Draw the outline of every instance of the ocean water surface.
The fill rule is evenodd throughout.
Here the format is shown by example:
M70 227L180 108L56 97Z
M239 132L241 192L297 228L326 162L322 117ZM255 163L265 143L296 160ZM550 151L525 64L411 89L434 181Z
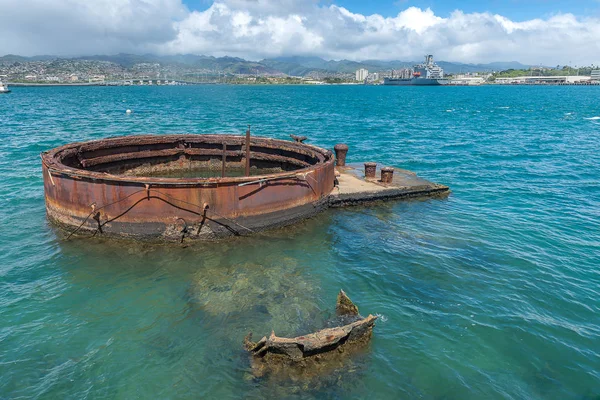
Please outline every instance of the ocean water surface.
M264 398L353 399L600 399L600 87L477 87L253 86L192 86L184 87L115 87L17 88L0 99L0 399ZM307 135L311 144L331 148L340 141L349 145L348 162L372 161L416 171L421 177L451 186L452 194L446 199L386 203L374 206L332 210L292 227L215 243L161 246L90 239L64 240L46 220L39 152L67 143L127 134L160 133L243 133L249 123L255 135L286 139L292 134ZM301 334L323 327L334 311L336 294L343 287L363 313L380 315L369 349L347 361L346 367L309 381L253 379L241 340L251 330L258 338L274 329L279 336Z

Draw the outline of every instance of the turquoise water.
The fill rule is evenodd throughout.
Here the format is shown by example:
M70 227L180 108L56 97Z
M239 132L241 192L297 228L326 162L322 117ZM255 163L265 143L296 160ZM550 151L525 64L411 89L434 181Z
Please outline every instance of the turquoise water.
M437 88L261 86L178 87L16 88L0 101L0 398L82 399L181 398L246 398L599 399L600 393L600 122L599 87L511 87ZM185 246L157 246L84 239L63 241L46 221L39 153L65 143L125 134L209 132L242 133L249 123L255 135L286 139L290 133L308 135L310 143L330 148L339 141L350 145L348 162L373 161L413 170L423 177L452 187L449 199L387 203L368 208L334 209L291 228L209 244ZM349 360L345 369L308 381L253 379L241 344L245 333L295 335L323 327L331 316L338 289L343 288L364 312L381 315L368 351Z

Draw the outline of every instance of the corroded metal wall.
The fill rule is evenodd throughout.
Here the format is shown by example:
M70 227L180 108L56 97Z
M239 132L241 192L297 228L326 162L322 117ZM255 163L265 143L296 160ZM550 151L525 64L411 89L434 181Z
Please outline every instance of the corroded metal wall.
M73 232L98 235L127 236L176 240L183 238L210 238L234 234L242 234L289 223L317 212L334 187L334 159L330 151L303 144L263 138L251 138L250 157L252 163L275 163L289 169L275 174L226 178L157 178L129 176L113 172L128 166L174 160L184 164L195 157L204 160L222 156L222 146L226 143L226 155L232 164L245 162L244 137L224 135L167 135L163 136L135 136L66 145L42 154L42 163L47 213L51 220Z

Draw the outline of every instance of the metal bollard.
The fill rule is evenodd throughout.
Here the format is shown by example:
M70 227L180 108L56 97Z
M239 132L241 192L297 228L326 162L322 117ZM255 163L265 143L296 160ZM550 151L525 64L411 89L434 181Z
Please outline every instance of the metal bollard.
M346 156L349 148L347 145L343 144L336 144L334 147L335 152L336 156L336 165L339 166L345 166L346 164Z
M366 162L364 164L365 178L368 179L375 179L376 177L376 173L377 163L373 162Z
M382 168L381 169L381 182L385 184L390 184L392 183L393 179L394 168L390 167L384 167Z

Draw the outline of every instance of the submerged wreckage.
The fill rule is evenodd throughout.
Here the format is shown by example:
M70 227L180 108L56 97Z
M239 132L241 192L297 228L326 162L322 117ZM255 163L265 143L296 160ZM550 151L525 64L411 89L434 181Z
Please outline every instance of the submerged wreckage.
M372 331L377 317L372 315L364 318L359 315L358 309L347 296L342 289L337 296L336 313L339 320L343 325L292 338L278 337L273 331L269 337L264 337L257 342L252 342L252 332L244 339L244 346L250 354L253 375L259 377L272 373L282 373L286 375L293 371L312 371L320 369L315 365L326 366L338 360L350 351L363 347L367 344L372 335Z
M47 215L49 219L73 235L96 235L169 241L182 241L188 239L211 239L232 235L240 235L288 224L311 216L327 208L387 199L443 195L449 192L448 187L423 180L411 172L387 167L381 169L378 179L376 163L365 163L365 170L345 163L347 145L335 145L337 162L331 151L303 143L306 137L293 136L294 141L251 137L249 128L245 136L221 135L157 135L127 136L65 145L41 154Z

